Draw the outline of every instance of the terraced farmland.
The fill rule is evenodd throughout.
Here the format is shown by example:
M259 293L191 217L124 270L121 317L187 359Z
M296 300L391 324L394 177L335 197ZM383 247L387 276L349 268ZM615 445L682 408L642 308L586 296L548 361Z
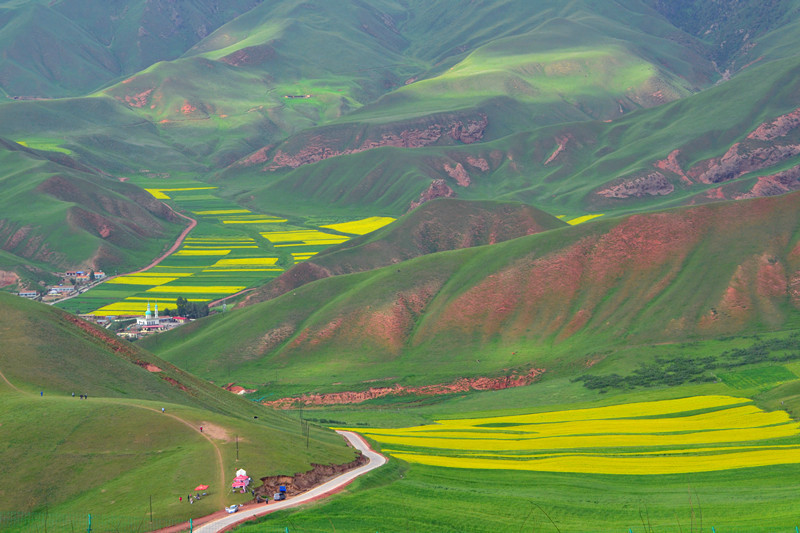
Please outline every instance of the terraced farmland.
M702 396L673 400L623 404L614 406L502 417L439 421L435 424L404 429L366 430L365 434L383 444L383 450L404 461L432 466L489 470L515 470L585 474L634 474L639 475L692 473L800 463L800 425L784 411L766 412L751 404L749 399L724 396Z
M153 187L150 180L140 180L139 184L155 198L168 202L176 209L197 220L197 225L178 249L158 265L147 270L114 277L79 297L62 302L59 307L75 312L104 316L143 315L149 303L159 305L159 310L174 309L177 298L182 297L191 302L211 302L263 284L295 264L307 260L324 249L377 229L393 221L391 217L372 217L361 220L336 220L321 227L312 227L308 220L253 212L216 195L217 188L189 180L170 180L170 187Z

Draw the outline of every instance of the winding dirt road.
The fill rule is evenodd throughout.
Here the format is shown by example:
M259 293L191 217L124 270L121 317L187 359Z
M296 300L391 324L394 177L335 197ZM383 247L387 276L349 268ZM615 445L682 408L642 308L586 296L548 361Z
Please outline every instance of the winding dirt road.
M120 275L128 275L133 273L137 273L145 271L156 266L179 248L188 234L196 227L197 221L176 211L170 206L167 204L163 204L167 207L176 215L190 221L190 224L182 232L170 248L170 249L156 259L148 265L138 270Z
M156 266L179 248L188 234L196 227L197 221L176 211L167 204L163 204L168 208L176 215L190 221L190 224L184 229L170 248L164 253L148 265L138 270L108 277L91 285L87 290L103 283L104 282L118 277L146 271ZM85 290L75 294L47 303L51 305L62 302L81 295L85 292Z

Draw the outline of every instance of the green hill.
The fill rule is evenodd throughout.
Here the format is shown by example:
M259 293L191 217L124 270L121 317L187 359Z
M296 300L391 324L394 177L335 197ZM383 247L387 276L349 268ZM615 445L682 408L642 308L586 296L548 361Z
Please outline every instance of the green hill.
M0 66L0 89L11 98L32 98L72 96L92 91L121 76L135 72L160 61L175 59L216 28L259 4L259 0L240 0L226 3L222 8L214 1L202 1L185 4L163 1L108 2L67 0L56 2L30 0L21 2L2 2L3 24L0 30L0 44L4 51Z
M522 236L562 227L567 224L546 213L522 204L481 201L470 202L452 199L440 199L423 205L390 225L381 229L330 248L295 266L267 285L247 295L245 304L249 305L272 298L315 280L331 276L367 271L401 262L425 254L498 243Z
M0 293L0 340L0 401L4 443L0 450L1 461L0 514L6 520L11 512L24 513L29 521L19 523L19 531L43 526L49 518L51 529L69 529L67 518L84 522L87 514L94 514L96 531L114 531L113 519L137 524L148 519L150 496L157 523L177 522L218 510L221 505L244 500L226 488L237 468L244 467L255 480L264 475L290 474L311 469L311 463L340 463L352 460L352 453L334 433L312 426L308 438L296 420L267 410L197 378L96 327L57 309ZM200 483L210 485L209 496L190 507L184 498Z
M47 146L41 141L23 141L19 144L0 139L0 161L2 165L0 184L4 192L1 200L0 229L0 249L17 257L17 264L14 270L28 279L48 279L47 274L41 269L62 270L79 266L101 270L123 269L142 264L157 256L167 239L178 233L182 225L179 219L165 206L137 187L115 180L111 180L98 171L77 162L56 145Z
M798 325L797 303L790 287L797 267L795 253L798 220L797 193L780 197L719 204L597 221L475 248L430 254L374 271L321 279L269 301L200 321L188 327L148 340L145 346L178 365L207 379L235 381L273 395L367 389L372 381L388 379L406 386L446 383L462 377L496 376L514 369L544 368L548 375L571 375L598 354L627 356L632 347L794 328Z
M24 143L57 165L76 166L70 172L120 194L119 178L190 178L216 182L224 195L261 212L351 214L404 213L422 197L455 196L465 199L519 201L571 219L594 214L621 214L714 199L764 194L762 186L752 193L759 173L773 176L797 166L793 154L777 159L753 155L766 163L734 178L737 184L725 190L682 176L706 159L719 158L763 123L796 110L796 35L791 2L759 10L724 11L726 23L710 37L699 31L721 14L703 10L697 25L688 24L702 6L669 9L663 4L634 1L609 7L585 0L560 4L506 0L489 4L472 3L457 11L425 2L330 3L259 2L242 0L223 9L210 2L181 6L163 2L132 2L128 6L14 1L5 5L6 67L17 68L7 79L47 94L77 95L71 98L11 100L0 106L0 136ZM90 264L104 243L105 265L143 265L174 235L161 221L141 220L134 231L101 210L50 204L47 217L59 227L113 225L118 242L85 244L64 235L51 243L52 260L3 246L25 261L72 266ZM739 15L757 25L757 42L741 41L732 70L722 78L710 58ZM794 145L794 133L747 149ZM3 168L11 172L31 163L16 152ZM27 214L13 219L14 228L27 226ZM69 186L81 191L93 186L77 181ZM58 54L35 55L39 50L58 50ZM785 191L795 188L780 175Z

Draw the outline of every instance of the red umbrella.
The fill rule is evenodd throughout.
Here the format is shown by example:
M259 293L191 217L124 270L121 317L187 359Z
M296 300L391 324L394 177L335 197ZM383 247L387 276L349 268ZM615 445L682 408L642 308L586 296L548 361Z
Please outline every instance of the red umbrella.
M204 490L208 489L209 486L207 485L199 485L193 490L196 491Z

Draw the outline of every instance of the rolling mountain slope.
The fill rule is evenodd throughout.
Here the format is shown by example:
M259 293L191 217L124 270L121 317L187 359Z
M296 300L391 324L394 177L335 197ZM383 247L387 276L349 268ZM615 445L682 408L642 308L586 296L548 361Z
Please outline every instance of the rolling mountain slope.
M244 499L231 495L226 486L236 469L245 465L255 480L261 475L290 474L311 469L311 462L324 464L350 462L353 454L334 433L314 426L307 437L295 420L267 410L197 378L98 328L57 309L0 293L0 407L4 439L0 451L1 464L0 512L50 513L50 526L57 528L58 516L95 514L97 531L105 516L138 520L146 515L150 493L154 511L159 519L180 521L218 510L220 505ZM209 497L191 506L177 500L200 482L210 485ZM262 453L267 442L272 453Z
M798 193L778 197L712 205L597 221L520 238L491 246L431 254L371 272L321 279L269 301L209 319L150 340L146 345L166 359L210 379L225 378L253 385L261 391L302 392L363 387L367 381L392 377L399 383L414 385L440 383L467 376L495 375L506 369L545 368L549 373L572 372L596 353L625 347L798 327L799 314L794 285L797 277Z
M146 68L159 61L175 59L216 28L257 5L259 0L238 0L221 3L213 0L185 3L162 1L111 2L62 0L57 2L32 1L0 3L0 38L4 51L0 64L0 89L11 98L43 98L73 96L90 92L121 76Z
M112 181L94 169L86 167L60 151L38 150L0 139L0 159L4 168L0 180L4 193L0 202L3 206L0 216L0 248L18 257L21 265L31 262L39 267L26 269L30 278L43 264L54 270L65 269L78 265L99 270L121 269L145 262L158 254L164 240L177 233L181 225L178 218L164 205L156 201L139 188L119 181Z
M317 160L295 157L296 168L277 169L268 162L230 167L219 180L242 186L264 180L264 184L241 195L241 200L252 205L263 205L271 201L293 210L329 208L357 210L366 204L402 213L423 195L454 196L465 199L499 199L525 202L555 214L624 213L710 200L763 194L757 186L759 177L774 175L797 165L797 125L791 117L800 104L798 79L799 59L793 57L751 66L730 81L678 101L635 112L611 122L575 122L525 131L496 140L456 146L384 147ZM323 135L302 149L306 155L328 153ZM783 123L779 135L760 139L757 132L776 121ZM447 170L460 165L463 171L460 177ZM409 138L418 128L403 131L400 137ZM784 192L796 188L789 179ZM494 110L512 111L498 104ZM438 180L444 182L436 188L431 185ZM322 135L331 128L315 131ZM722 184L723 192L714 191Z
M693 8L671 10L659 3L629 0L612 4L583 0L568 3L541 1L474 2L454 11L445 3L381 1L377 3L261 2L243 0L225 7L210 1L181 6L157 2L102 6L28 1L3 4L10 52L21 35L40 35L26 26L66 17L65 28L101 47L83 43L85 67L63 67L73 73L103 70L119 76L102 90L74 98L8 102L0 107L0 136L51 152L54 148L82 169L95 170L102 189L122 190L107 182L127 177L193 178L216 183L222 195L256 211L296 215L319 213L372 216L377 211L398 217L420 202L441 196L523 202L559 216L616 215L721 199L734 199L789 191L797 188L796 128L770 140L748 138L764 124L784 118L798 108L795 2L780 2L755 10L717 3L726 18L717 35L698 34L717 11L704 12L696 27L686 24ZM95 229L98 216L117 228L118 241L103 253L107 264L142 264L166 243L170 230L129 231L106 212L72 206L71 224ZM757 26L753 40L741 41L732 79L722 83L712 59L715 46L732 31L737 13ZM22 261L77 266L92 263L99 250L62 235L51 260L12 246ZM49 208L62 228L68 217L64 204ZM40 49L71 50L65 45L40 43ZM15 230L28 225L24 217L14 221ZM34 70L45 63L35 60L28 66Z
M423 205L390 225L379 230L330 248L297 265L267 285L248 294L242 305L249 305L272 298L315 280L331 276L367 271L404 261L422 255L455 249L494 244L522 236L563 227L567 224L539 210L520 204L492 202L471 202L449 199L440 199Z

